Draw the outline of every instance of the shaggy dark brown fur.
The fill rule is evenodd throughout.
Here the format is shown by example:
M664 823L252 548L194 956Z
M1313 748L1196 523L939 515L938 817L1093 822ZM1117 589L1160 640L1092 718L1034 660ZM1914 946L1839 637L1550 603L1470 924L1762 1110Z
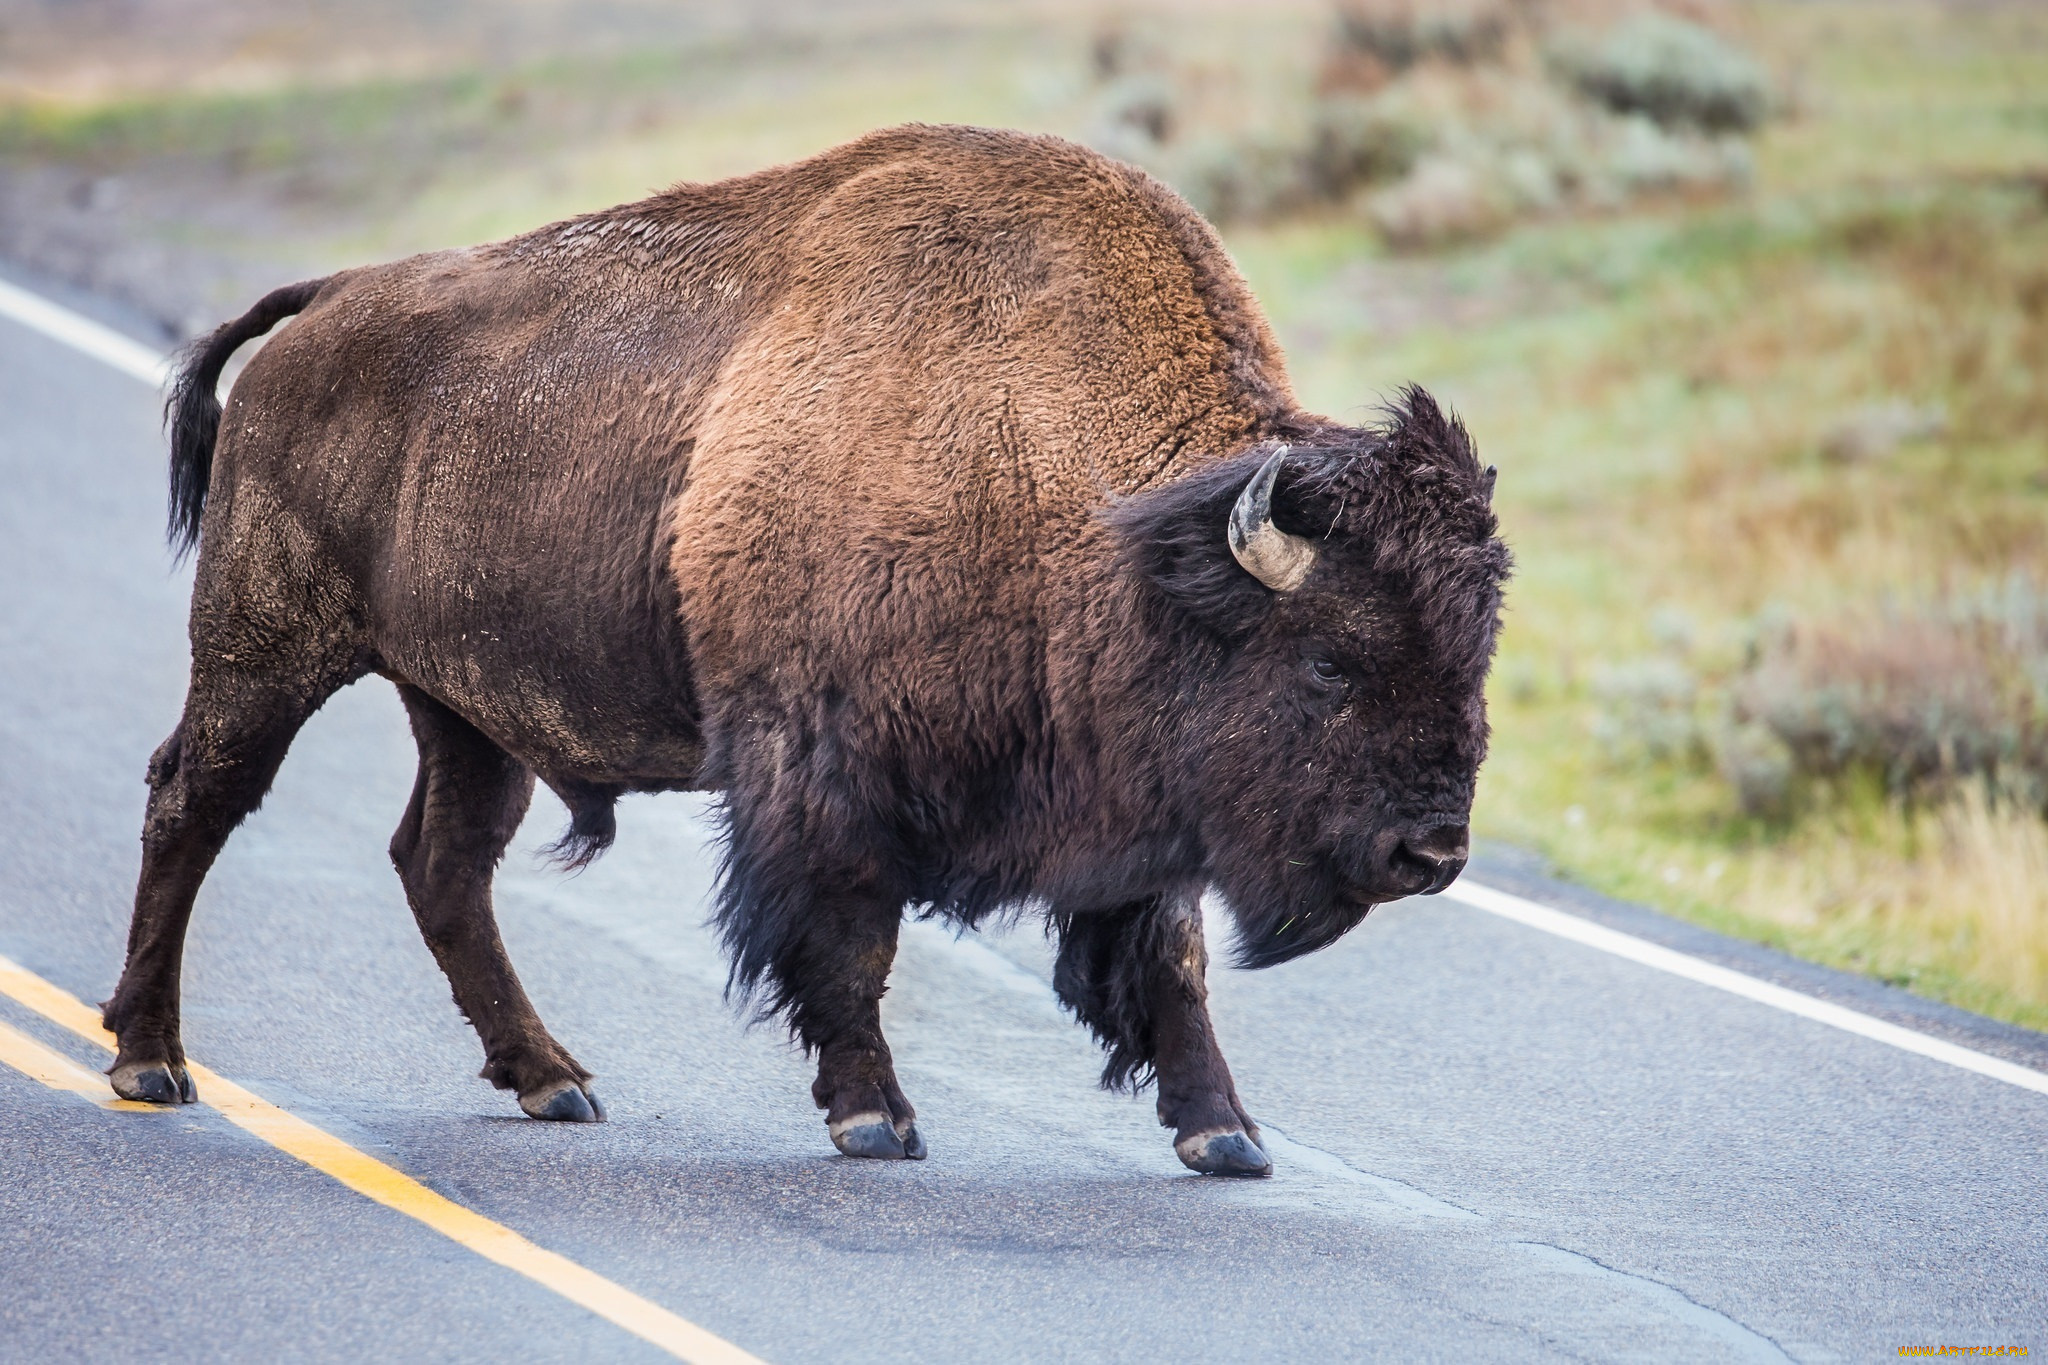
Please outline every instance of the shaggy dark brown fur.
M962 921L1034 906L1061 938L1057 992L1109 1048L1109 1083L1158 1077L1161 1116L1194 1169L1245 1173L1268 1169L1207 1023L1198 897L1213 885L1235 912L1240 960L1264 966L1328 944L1384 899L1443 887L1461 868L1473 780L1486 743L1482 694L1507 564L1468 437L1420 390L1404 391L1377 427L1349 428L1299 411L1265 320L1205 223L1144 174L1058 140L963 128L902 127L761 175L671 191L490 246L423 256L278 291L197 348L173 396L173 538L200 545L185 717L155 758L129 964L105 1017L120 1039L115 1088L163 1102L190 1095L178 1039L178 956L194 893L229 831L259 803L297 727L336 689L373 671L399 683L421 748L420 780L391 852L421 927L486 1048L485 1075L541 1118L596 1118L587 1074L539 1023L497 941L489 880L540 776L574 813L561 853L581 862L609 843L619 793L697 787L723 792L726 865L716 913L738 990L787 1022L820 1062L814 1093L840 1149L856 1155L923 1155L877 1012L905 907ZM1276 443L1287 443L1272 522L1318 548L1308 580L1278 593L1238 565L1223 536L1232 503ZM229 352L296 310L238 380L224 417L212 393Z

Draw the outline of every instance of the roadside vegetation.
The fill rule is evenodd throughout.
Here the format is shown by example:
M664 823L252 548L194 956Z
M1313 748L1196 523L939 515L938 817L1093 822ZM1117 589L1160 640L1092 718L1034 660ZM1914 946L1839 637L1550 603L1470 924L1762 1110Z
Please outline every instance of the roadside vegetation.
M1173 180L1214 215L1278 326L1309 404L1354 419L1410 378L1456 403L1500 474L1499 505L1519 563L1493 694L1496 739L1476 819L1483 837L1534 849L1586 884L2012 1021L2048 1028L2048 11L2024 3L1769 3L1679 6L1304 3L1267 8L1139 7L1114 23L1060 9L935 26L885 15L620 53L573 49L384 77L234 90L197 83L64 96L16 93L0 106L0 181L71 186L53 227L10 208L14 248L109 220L191 265L187 278L112 280L180 326L294 272L505 233L673 180L731 174L907 117L1004 123L1084 136Z

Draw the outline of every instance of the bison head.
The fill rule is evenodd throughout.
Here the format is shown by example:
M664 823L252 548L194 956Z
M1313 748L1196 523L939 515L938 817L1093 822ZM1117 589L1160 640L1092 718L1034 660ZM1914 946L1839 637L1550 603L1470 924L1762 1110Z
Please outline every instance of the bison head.
M1493 470L1480 468L1467 432L1420 389L1407 389L1376 428L1307 427L1120 505L1109 514L1137 571L1153 588L1154 620L1178 694L1167 778L1199 827L1207 874L1235 913L1240 963L1267 966L1332 943L1382 901L1443 890L1465 865L1469 809L1488 734L1483 694L1510 560L1490 507Z

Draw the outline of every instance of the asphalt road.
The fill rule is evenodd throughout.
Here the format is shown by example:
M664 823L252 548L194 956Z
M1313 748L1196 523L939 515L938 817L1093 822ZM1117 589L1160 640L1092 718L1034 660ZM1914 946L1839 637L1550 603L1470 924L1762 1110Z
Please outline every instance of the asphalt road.
M884 1016L933 1156L923 1164L850 1162L835 1156L807 1095L808 1069L773 1030L746 1030L721 1001L723 966L702 923L715 870L702 801L672 796L624 802L617 848L579 877L546 871L534 855L566 817L543 795L499 881L504 937L546 1020L597 1076L612 1119L591 1128L535 1123L475 1076L481 1052L415 931L383 849L410 792L413 751L392 689L371 679L337 697L302 733L265 808L232 841L201 896L186 961L186 1043L198 1060L456 1200L768 1360L1866 1360L1938 1343L2048 1347L2048 1098L1563 941L1441 899L1388 906L1333 950L1263 974L1215 972L1214 1014L1247 1104L1274 1137L1275 1178L1241 1183L1185 1175L1145 1101L1095 1091L1098 1055L1051 998L1046 948L1033 928L962 941L929 924L908 928ZM209 1108L117 1113L0 1066L0 1359L309 1359L662 1359L638 1338L262 1144ZM164 480L155 396L139 383L6 321L0 328L0 952L89 1002L109 994L121 964L149 752L174 723L183 693L186 572L171 570L160 532ZM1933 1029L2048 1058L2037 1036L1986 1029L1950 1010L1899 1004ZM97 1070L105 1054L2 997L0 1021ZM1756 953L1671 925L1737 962ZM1807 971L1820 990L1876 990Z

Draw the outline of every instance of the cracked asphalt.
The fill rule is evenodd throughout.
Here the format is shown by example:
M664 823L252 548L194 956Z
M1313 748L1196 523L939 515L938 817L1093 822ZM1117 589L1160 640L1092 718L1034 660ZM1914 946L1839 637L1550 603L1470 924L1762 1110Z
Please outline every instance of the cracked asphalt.
M679 796L627 800L615 850L577 877L546 870L535 855L566 819L543 795L499 881L504 937L545 1019L595 1072L612 1119L593 1128L536 1124L476 1077L481 1052L417 935L383 851L412 783L412 748L392 689L372 679L341 695L302 733L268 803L231 842L200 899L186 961L187 1045L199 1060L441 1192L769 1360L1868 1360L1920 1344L2048 1346L2048 1097L1900 1052L1440 900L1388 906L1331 951L1264 973L1214 972L1214 1014L1245 1099L1272 1136L1277 1176L1259 1183L1186 1176L1146 1101L1097 1091L1098 1054L1050 996L1048 950L1033 926L963 940L930 923L907 928L884 1016L933 1156L922 1164L855 1163L835 1156L807 1096L808 1069L774 1030L745 1028L720 998L725 971L703 922L716 868L703 801ZM654 1347L261 1144L208 1108L118 1113L0 1068L0 1359L129 1359L139 1347L174 1359L653 1359ZM162 448L153 393L39 335L0 325L0 952L91 1002L110 993L120 967L149 752L174 723L183 693L186 570L173 570L162 544ZM105 1056L3 997L0 1021L97 1070ZM1986 1031L1967 1016L1912 1001L1904 1012L1956 1037ZM2040 1037L2004 1030L2001 1046L2041 1066Z

